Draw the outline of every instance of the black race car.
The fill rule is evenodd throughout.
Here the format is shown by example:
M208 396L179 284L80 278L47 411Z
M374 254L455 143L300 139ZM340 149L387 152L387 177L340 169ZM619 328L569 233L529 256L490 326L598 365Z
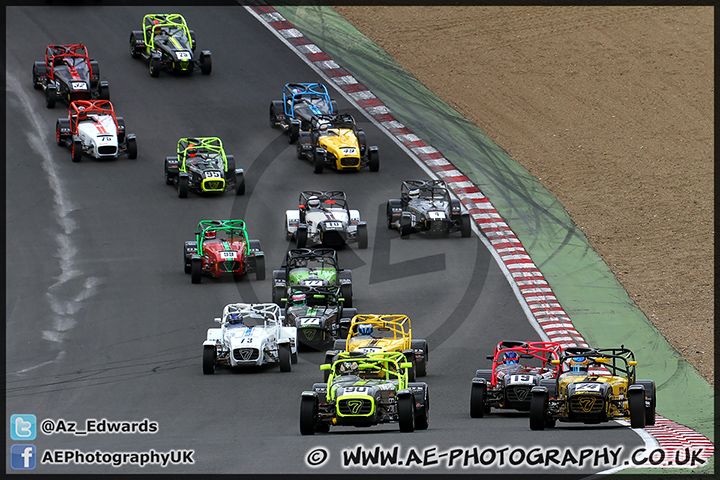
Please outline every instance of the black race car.
M193 137L191 138L181 138L178 142L176 152L178 156L166 157L164 165L164 173L166 185L176 185L179 198L186 198L189 189L201 194L222 192L235 190L236 195L243 195L245 191L244 169L236 168L234 156L225 154L221 139L217 137Z
M283 93L283 100L272 101L269 108L269 118L271 127L280 127L289 134L289 142L293 143L298 139L300 130L309 130L311 118L315 115L324 114L334 114L338 112L338 108L336 102L330 98L328 91L325 85L318 83L289 83L284 86Z
M337 253L333 248L300 248L289 250L281 268L273 271L273 302L283 307L297 286L305 285L318 287L325 286L339 288L344 307L352 307L352 270L339 268Z
M162 69L174 73L191 73L198 70L205 75L210 74L212 69L212 59L210 50L202 50L198 58L193 58L196 47L195 35L193 31L188 29L186 22L183 16L179 14L148 14L143 17L143 30L131 32L129 43L130 55L134 58L142 57L148 63L150 76L157 77Z
M402 183L400 199L390 199L387 204L387 225L389 229L398 229L402 238L412 233L424 231L438 233L449 233L460 231L462 237L469 237L471 233L471 221L469 212L462 211L460 201L450 197L450 193L442 180L407 180Z
M363 130L358 129L354 118L349 114L340 114L334 115L323 114L313 116L310 122L310 131L300 131L296 154L299 159L306 159L313 163L315 173L322 173L325 166L341 171L357 171L362 168L368 167L370 171L375 172L379 171L379 152L377 146L367 146L365 134Z
M343 339L347 336L352 317L357 314L357 310L353 308L344 308L343 300L340 296L341 287L327 285L323 286L301 285L295 285L292 289L292 296L287 299L287 305L285 311L285 324L297 327L297 338L300 343L319 350L323 350L331 343L339 338Z
M67 104L77 100L110 100L108 81L101 81L99 75L100 70L97 61L89 58L86 47L80 43L75 45L50 45L46 48L45 61L34 62L32 73L33 88L44 90L46 97L46 106L53 109L58 98Z

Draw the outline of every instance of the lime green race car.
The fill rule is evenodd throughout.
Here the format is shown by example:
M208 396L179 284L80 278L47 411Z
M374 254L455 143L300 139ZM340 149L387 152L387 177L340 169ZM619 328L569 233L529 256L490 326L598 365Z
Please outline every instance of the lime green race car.
M302 435L312 435L317 432L328 433L331 426L343 426L366 427L385 423L398 422L401 433L427 429L429 424L429 400L428 385L423 382L409 382L407 370L412 366L400 352L342 352L333 363L320 365L321 370L330 372L327 382L314 384L311 390L302 392L300 412L300 431Z
M179 14L146 14L143 19L143 26L141 31L133 31L130 36L129 44L130 54L133 58L142 58L148 63L150 77L157 77L162 69L174 73L190 73L198 70L205 75L210 74L212 69L211 54L210 50L202 50L198 58L193 57L196 48L195 33L189 29L183 16Z
M245 189L244 169L236 168L234 156L225 154L222 142L219 137L195 137L193 138L181 138L177 145L177 155L165 158L164 171L166 184L176 186L179 198L186 198L189 189L201 194L210 193L218 193L235 190L236 195L244 195Z

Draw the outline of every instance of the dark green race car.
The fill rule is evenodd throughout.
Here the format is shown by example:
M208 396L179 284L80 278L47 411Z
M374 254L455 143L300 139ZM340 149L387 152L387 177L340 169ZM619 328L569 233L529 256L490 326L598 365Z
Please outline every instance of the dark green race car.
M330 374L326 383L316 383L311 390L302 392L300 412L300 431L302 435L312 435L317 432L328 433L331 426L345 426L366 427L387 423L398 423L401 433L427 429L429 424L429 402L428 385L423 382L408 382L408 369L411 365L400 352L375 352L371 353L351 352L343 352L338 355L333 363L320 365L321 370L329 370Z

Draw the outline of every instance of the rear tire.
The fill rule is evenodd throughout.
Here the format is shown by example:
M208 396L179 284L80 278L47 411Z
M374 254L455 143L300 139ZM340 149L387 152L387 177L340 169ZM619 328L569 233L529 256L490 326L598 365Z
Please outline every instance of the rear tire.
M297 364L298 362L298 355L297 351L292 353L291 354L291 363L293 364Z
M292 369L292 365L290 348L288 344L282 344L278 346L278 351L280 371L283 372L290 372Z
M128 158L131 159L136 159L137 157L137 143L135 138L128 138L127 141L127 150Z
M412 395L406 395L399 397L397 402L399 422L399 427L401 432L413 432L415 429L415 403Z
M57 98L56 97L56 91L55 89L47 88L45 92L46 96L46 107L50 109L54 108L56 103Z
M319 174L321 174L324 168L325 161L324 156L315 151L313 154L314 173Z
M181 198L186 198L188 193L188 178L186 177L179 177L178 180L178 197Z
M199 61L200 70L203 75L209 75L212 70L212 57L209 55L201 55Z
M408 370L408 382L415 382L417 378L416 371L417 373L417 368L415 359L414 352L409 352L405 355L407 363L408 361L412 365Z
M300 431L301 435L313 435L315 434L317 402L314 397L302 397L301 401L300 416Z
M484 417L485 410L485 406L486 386L484 385L473 383L471 389L470 414L471 418L480 418Z
M426 430L429 426L429 400L427 392L427 389L426 389L424 405L419 412L416 406L415 429L418 430Z
M74 141L72 145L72 151L71 153L73 162L76 163L80 162L82 157L82 143L79 141Z
M344 299L343 307L347 307L349 308L353 306L352 291L352 284L343 284L341 287L341 294Z
M377 150L371 150L369 153L369 169L371 172L375 172L379 171L379 154Z
M37 72L37 68L35 64L33 64L32 73L33 88L37 90L41 88L41 85L39 84Z
M277 126L276 121L277 123L277 118L274 110L274 106L272 102L271 103L269 107L269 125L270 123L271 128L275 128Z
M255 272L256 280L260 281L264 280L266 275L265 262L264 256L255 257Z
M98 88L98 95L99 99L104 100L110 100L109 87L107 86L100 85Z
M215 373L215 357L216 351L215 347L206 344L203 348L203 374L207 375Z
M60 122L58 120L56 123L56 141L59 146L64 146L66 142L62 139L61 132Z
M299 136L300 127L301 126L296 123L291 123L288 132L289 130L289 142L290 144L294 143L298 140Z
M471 233L470 215L463 215L460 217L460 221L461 235L463 237L470 237Z
M543 391L536 393L532 393L529 415L530 430L544 430L546 423L546 411L545 413L546 395Z
M273 303L277 304L278 305L282 308L283 306L281 300L284 296L286 292L285 288L283 287L277 287L277 286L273 288Z
M201 258L192 258L191 261L191 284L197 284L201 283L202 273L202 262Z
M161 68L161 60L158 58L154 57L150 59L149 64L149 72L150 76L154 78L159 76Z
M130 54L132 58L138 58L140 54L137 50L136 47L136 42L135 35L131 34L129 42L129 48Z
M368 246L368 238L367 225L358 225L357 228L358 248L362 249L366 249Z
M244 173L239 173L241 174L236 174L236 195L244 195L246 187L245 182Z

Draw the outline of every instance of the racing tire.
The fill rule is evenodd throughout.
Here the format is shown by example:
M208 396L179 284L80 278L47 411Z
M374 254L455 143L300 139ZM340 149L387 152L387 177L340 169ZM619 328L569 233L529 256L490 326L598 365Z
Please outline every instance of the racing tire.
M188 190L188 178L186 177L180 177L179 176L177 185L178 191L178 197L181 198L187 198Z
M192 258L191 261L191 284L200 284L202 276L202 262L201 258Z
M415 382L417 378L417 367L414 352L410 351L405 353L405 357L407 362L411 363L412 366L408 370L408 382Z
M415 429L415 403L412 395L403 395L397 399L399 427L401 432L413 432Z
M75 164L76 163L80 162L82 157L82 143L79 141L74 141L72 145L71 156L72 154L72 160Z
M315 398L311 397L304 397L301 398L300 417L300 431L301 435L314 435L316 430L316 419L317 403Z
M471 236L471 232L470 215L461 215L460 220L460 224L461 236L466 238Z
M269 107L269 123L271 127L271 128L275 128L277 125L277 118L274 110L274 106L272 102L271 103Z
M65 144L64 140L62 138L60 130L61 130L59 121L57 121L56 124L56 141L59 146L64 146Z
M425 393L424 406L418 411L416 406L415 427L416 430L426 430L429 426L429 399L426 388Z
M470 414L471 418L482 418L485 412L485 408L486 386L481 384L473 383L471 387Z
M56 95L56 90L53 88L47 88L45 92L46 96L46 107L50 109L54 108L56 103L57 98Z
M200 70L203 75L209 75L212 70L212 57L209 55L200 54L199 63Z
M298 355L297 351L292 353L291 354L291 363L293 364L297 364L298 362Z
M109 87L106 85L100 85L98 88L98 95L99 99L104 100L110 100Z
M529 422L531 430L543 430L546 426L546 414L545 410L546 404L546 392L536 392L531 394L531 398L529 414Z
M643 385L645 388L645 398L650 397L650 403L649 407L646 403L645 410L645 420L646 426L651 426L655 425L656 399L656 391L655 384L653 380L638 380L636 383Z
M336 339L333 344L333 350L338 352L342 352L346 351L347 336L343 339Z
M335 353L326 353L325 355L324 364L332 364L333 362L333 358L335 357ZM332 370L323 370L323 381L326 382L328 381L331 371ZM340 350L344 350L344 347Z
M129 41L129 51L132 58L138 58L140 54L137 50L136 47L136 42L135 35L131 33Z
M206 345L203 348L203 374L208 375L215 373L215 360L216 350L214 346Z
M292 368L291 352L288 344L282 344L278 346L278 352L280 371L283 372L291 372Z
M298 140L299 136L300 129L300 125L296 123L291 123L289 129L288 128L289 136L289 142L290 144L294 143Z
M37 90L41 88L41 86L38 82L37 68L35 64L33 64L32 72L32 76L33 88Z
M332 114L337 115L339 111L339 109L336 101L335 100L331 100L331 104Z
M343 307L353 307L352 290L352 284L343 284L341 287L341 294L344 299Z
M244 174L240 173L241 174L236 174L236 195L244 195L246 190L245 179Z
M307 229L305 228L298 228L296 232L296 242L297 248L305 248L305 247L307 243Z
M183 251L183 255L184 273L187 274L191 274L191 262L187 255Z
M316 151L313 152L313 157L314 173L317 174L321 174L324 168L324 165L325 161L324 156L320 154Z
M301 160L303 160L305 157L302 147L301 141L297 143L296 153L296 157Z
M149 75L154 78L158 77L160 73L161 67L161 60L158 58L154 57L150 59L148 69L149 67Z
M255 257L255 272L256 280L261 281L265 279L266 275L265 261L264 256Z
M642 390L630 390L628 393L628 403L631 428L645 428L646 424L645 409L645 400L644 389Z
M285 296L286 290L284 287L280 287L276 286L273 289L273 303L279 305L282 309L284 301L283 303L281 299Z
M136 159L138 151L137 150L137 145L136 138L128 138L127 141L127 147L126 145L128 157L130 159Z
M411 220L409 216L401 216L400 221L400 232L401 238L407 238L410 234L412 230L411 224Z
M418 377L424 377L427 375L428 353L428 348L426 340L417 340L411 342L411 345L420 343L422 346L423 354L419 360L416 356L417 374Z
M377 150L371 150L369 153L369 169L371 172L375 172L379 171L379 154Z
M366 249L368 246L368 236L367 225L357 225L357 236L358 248L362 249Z

